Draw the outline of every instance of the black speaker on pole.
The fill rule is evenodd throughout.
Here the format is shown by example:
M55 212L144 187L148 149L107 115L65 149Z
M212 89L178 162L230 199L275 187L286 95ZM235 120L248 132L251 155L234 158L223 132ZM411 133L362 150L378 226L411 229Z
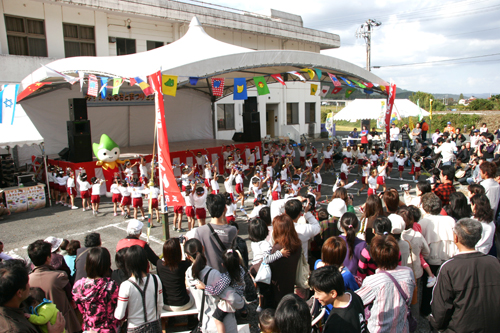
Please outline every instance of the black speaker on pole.
M70 121L71 120L72 121L88 120L87 107L87 102L85 98L73 98L75 99L70 99L68 100Z
M259 112L253 112L249 113L243 113L243 119L244 137L245 141L254 142L261 141L260 122L260 116Z
M257 97L248 97L248 99L244 101L243 112L246 113L258 112L257 107Z
M90 121L86 120L80 121L67 121L67 129L68 139L69 153L68 157L69 161L76 163L81 162L87 162L92 161L92 147L90 125Z
M232 138L233 141L238 142L243 142L245 141L244 134L244 133L239 132L235 132Z

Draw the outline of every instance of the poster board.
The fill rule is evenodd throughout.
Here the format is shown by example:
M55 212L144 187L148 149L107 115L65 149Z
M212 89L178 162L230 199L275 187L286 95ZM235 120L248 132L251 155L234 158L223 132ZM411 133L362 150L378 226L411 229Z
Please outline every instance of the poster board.
M46 207L45 184L39 184L35 186L20 187L8 188L4 189L4 194L7 207L12 213L16 213L30 211Z

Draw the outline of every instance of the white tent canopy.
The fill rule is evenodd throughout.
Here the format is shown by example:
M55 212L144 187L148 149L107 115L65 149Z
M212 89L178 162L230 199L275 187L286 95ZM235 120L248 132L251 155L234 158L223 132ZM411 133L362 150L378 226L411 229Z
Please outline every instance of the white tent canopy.
M376 119L380 117L382 110L385 110L385 106L387 102L385 99L356 99L339 112L333 117L333 120L344 120L353 122L358 120L367 119ZM418 117L421 111L422 116L428 116L429 112L426 111L407 99L395 99L395 102L393 112L397 111L402 118L411 117Z
M21 147L25 145L31 146L32 145L39 145L44 142L44 140L20 104L17 104L15 111L15 117L12 126L9 118L7 122L4 116L4 121L0 125L0 148L20 146Z

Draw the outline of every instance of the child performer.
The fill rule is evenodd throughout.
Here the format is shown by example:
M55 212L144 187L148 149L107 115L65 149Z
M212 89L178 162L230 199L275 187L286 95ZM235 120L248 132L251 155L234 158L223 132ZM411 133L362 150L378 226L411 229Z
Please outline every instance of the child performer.
M349 159L346 157L344 157L341 165L340 172L340 179L344 181L345 182L347 182L349 172L353 166L349 166Z
M357 159L358 167L358 175L361 175L362 170L364 163L367 158L367 156L365 152L363 147L361 147L359 152L358 155ZM364 186L364 181L363 184Z
M333 169L332 158L331 160L333 153L333 149L330 143L325 150L324 145L323 143L322 151L321 152L323 155L325 167L325 171L329 171L330 167L332 167Z
M357 163L359 152L358 147L356 144L352 146L352 152L351 150L352 157L351 164L353 164L353 165Z
M281 184L280 177L277 173L277 175L275 175L272 187L272 188L271 194L273 202L275 200L279 200L281 196Z
M377 183L380 187L380 184L383 188L383 191L386 191L386 181L385 183L386 170L388 163L388 157L382 164L377 167L378 176L377 179Z
M201 174L202 174L204 165L208 159L207 156L202 154L202 152L197 152L196 155L191 151L189 150L186 151L189 152L192 154L196 161L196 166L198 170L197 171ZM207 150L205 148L205 152L208 154Z
M139 181L136 177L134 179L130 188L131 196L132 200L132 204L134 211L134 219L137 219L137 214L139 209L140 210L142 215L141 220L145 220L145 216L143 206L143 198L142 198L144 187Z
M302 145L300 145L299 150L300 165L303 169L305 167L306 155L306 146Z
M226 193L230 195L232 201L235 202L235 199L233 186L232 184L235 178L235 175L237 171L236 168L231 168L231 171L224 181L224 185Z
M76 190L75 177L73 171L72 172L69 168L68 173L67 185L66 190L67 188L67 193L70 199L70 208L74 210L79 208L75 205L75 197L77 192Z
M112 200L113 206L114 216L117 216L117 209L121 201L122 197L120 190L120 179L118 175L115 175L114 179L114 183L112 184L110 188L110 192L112 193Z
M240 209L245 207L244 201L245 197L244 193L243 178L243 171L241 167L237 167L237 172L235 177L236 187L235 185L235 190L238 195L238 198L234 201L240 201Z
M132 168L139 163L137 162L136 162L133 164L131 164L129 160L125 164L125 171L124 169L125 180L130 184L132 181L134 177L134 172Z
M368 196L377 194L377 192L376 192L379 186L377 183L377 178L378 172L377 174L377 169L373 168L370 172L370 178L369 176L367 180L368 190Z
M174 212L173 229L175 231L181 232L185 232L185 230L181 228L182 224L182 218L184 210L184 207L182 206L174 206L173 208Z
M198 227L200 227L205 224L206 218L206 200L208 192L207 188L205 186L196 188L195 192L193 195L193 200L195 211L196 218L198 222Z
M417 183L421 172L422 157L420 155L416 154L412 159L413 165L414 163L414 172L413 179L415 183Z
M86 173L82 171L79 175L78 180L77 180L79 185L80 191L80 195L82 199L82 203L83 211L89 210L91 209L90 202L90 196L91 184L87 181L88 177Z
M121 184L122 186L119 187L121 195L121 197L120 208L125 219L130 218L130 206L132 203L131 194L127 180L123 180ZM126 212L125 214L125 210L126 208Z
M92 176L91 180L92 186L92 194L91 198L93 213L94 217L98 215L99 211L98 211L100 203L100 190L101 184L105 181Z
M69 177L65 174L63 170L59 170L55 179L58 185L59 199L61 199L57 202L63 205L63 206L67 206L67 193L66 186L67 180Z
M190 183L189 177L194 174L195 170L195 166L191 167L191 171L190 172L188 167L186 167L182 169L181 180L181 191L185 191L185 187L189 185Z
M312 165L313 167L312 159L312 155L313 154L309 153L306 155L305 168L304 173L306 176L305 182L310 182L312 175Z
M406 157L405 156L404 152L401 152L398 158L395 158L395 160L398 164L399 176L399 180L403 180L402 176L403 174L404 169L404 165L408 158Z
M353 154L352 156L351 146L349 146L347 147L345 152L343 152L343 157L346 157L347 159L347 164L348 166L351 165L352 159Z
M358 190L357 195L359 196L362 191L367 187L368 183L367 181L370 175L370 164L369 160L365 160L367 159L363 160L362 171L362 177L361 181L362 185L361 189Z
M141 156L140 159L139 169L140 175L140 182L145 186L149 183L150 168L148 168L147 163L144 157Z
M371 162L372 167L375 168L377 167L378 161L379 156L378 155L375 149L372 149L372 150L371 154L369 158Z
M192 190L192 187L193 186L190 185L186 186L185 191L181 193L184 198L186 205L185 211L188 221L188 230L190 230L194 228L195 220L195 212L193 206L194 206L194 202ZM196 186L196 182L195 181L194 186Z
M218 176L217 172L215 169L213 177L210 181L211 194L217 194L219 193L219 189Z
M225 145L227 146L222 146L222 151L221 153L223 157L223 162L224 166L226 166L228 159L232 154L231 146L229 145ZM230 172L230 168L225 167L225 173L227 176Z
M59 191L56 191L56 183L55 176L56 178L55 168L52 164L48 167L48 171L47 178L49 182L49 187L52 201L57 201L57 192Z
M387 167L387 178L390 179L391 179L390 175L391 175L393 167L394 162L395 160L395 156L393 151L390 151L389 153Z
M314 194L316 197L316 201L319 201L319 199L321 196L321 192L322 178L320 174L320 171L323 166L324 162L324 161L320 164L322 165L315 165L313 168L313 180L316 185L316 188Z

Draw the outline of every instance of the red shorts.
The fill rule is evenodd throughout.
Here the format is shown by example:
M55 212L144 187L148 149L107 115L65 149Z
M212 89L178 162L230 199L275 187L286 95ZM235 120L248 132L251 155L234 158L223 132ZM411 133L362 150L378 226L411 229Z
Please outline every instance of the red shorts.
M347 175L343 172L341 172L340 175L340 179L343 180L347 180Z
M381 185L385 184L385 177L383 176L378 176L377 179L377 184Z
M392 162L388 162L387 165L388 168L392 168L393 167L393 163Z
M321 190L321 184L317 185L317 189L316 187L317 192L320 192Z
M300 157L300 161L301 163L305 163L305 157Z
M364 184L362 185L366 184L366 181L367 177L363 176L362 177L361 183Z
M49 188L51 189L55 189L55 185L54 182L49 182Z
M347 158L347 164L350 165L352 161L352 158Z
M96 204L96 203L100 203L100 195L92 195L91 198L91 203Z
M215 194L214 195L219 193L219 190L212 190L211 194Z
M371 161L372 167L376 168L377 166L377 161Z
M122 198L121 194L119 193L113 193L112 196L112 202L115 203L120 203Z
M195 216L195 212L193 206L186 206L185 210L186 216L194 218Z
M196 208L195 212L197 220L198 219L205 219L206 217L206 209L204 208Z
M318 158L313 158L312 161L313 164L318 164Z
M183 214L183 206L174 206L174 213L179 214Z
M133 206L134 208L138 208L143 207L143 199L141 198L133 198L132 200Z
M414 172L420 172L421 171L421 167L415 167Z
M75 196L76 194L76 188L74 187L67 187L67 194L70 196Z
M148 178L145 176L141 176L139 179L142 184L146 185L148 182Z
M230 174L231 173L231 169L225 168L225 172L226 174Z
M280 193L277 191L273 191L272 194L272 199L275 200L279 200Z
M158 209L158 199L156 198L152 198L151 201L151 208L154 209Z
M204 183L207 188L211 187L210 186L210 179L206 178L205 179Z
M232 193L230 193L230 197L232 202L234 201L234 194Z
M358 165L363 165L364 159L358 159L357 161Z
M80 191L80 196L83 200L84 199L90 198L90 191L88 190L83 190L85 191Z
M229 215L231 216L226 216L226 217L227 224L231 224L230 223L235 221L235 219L234 215Z
M248 164L250 168L253 168L254 167L254 163L250 163Z
M123 196L121 200L121 205L124 206L130 206L132 202L131 197L132 196Z
M325 158L324 161L326 163L331 163L331 158Z
M237 183L239 184L236 184L235 189L236 193L239 194L243 194L243 185L241 183Z
M66 192L66 186L64 185L58 185L58 191L60 192L64 192L62 193Z
M404 171L404 166L399 165L398 168L399 171Z
M375 195L377 194L375 189L369 188L368 191L367 195L369 196L370 195Z

